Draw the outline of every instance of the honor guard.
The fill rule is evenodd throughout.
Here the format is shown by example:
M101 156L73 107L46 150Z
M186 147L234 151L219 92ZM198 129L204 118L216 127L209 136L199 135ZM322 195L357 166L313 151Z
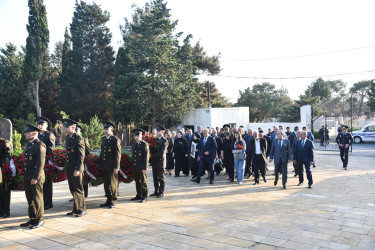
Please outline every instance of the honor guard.
M10 208L11 192L10 187L6 184L2 183L2 171L1 167L5 162L10 160L11 156L10 157L11 149L11 145L9 141L4 139L0 137L0 218L6 218L10 216Z
M132 131L133 132L135 141L132 147L132 155L133 159L132 172L136 186L136 191L137 193L135 197L131 199L133 201L140 200L141 203L147 201L148 190L147 183L147 168L150 155L149 145L146 141L142 140L142 133L146 133L143 129L137 128Z
M168 146L168 142L166 138L164 136L164 131L167 129L161 125L157 125L156 129L159 137L158 142L158 151L151 154L150 155L150 161L152 168L154 186L155 190L153 194L149 195L151 196L155 196L158 198L160 198L164 196L165 181L165 174L164 170L166 167L166 154Z
M26 124L27 128L25 130L25 138L29 141L24 151L24 183L25 193L28 204L28 213L30 220L27 222L20 225L22 227L29 227L32 229L38 228L44 224L44 212L43 189L43 184L45 180L45 175L44 168L46 156L46 148L45 144L38 139L38 132L40 132L40 129L30 124Z
M86 208L84 196L83 186L82 179L83 181L84 164L85 150L85 146L83 137L79 135L75 132L78 122L70 119L64 119L64 126L66 130L66 148L67 152L66 171L68 179L69 188L72 195L74 204L72 211L67 213L67 215L76 215L76 217L80 217L86 214Z
M38 135L38 139L43 142L46 146L46 156L49 156L52 152L53 148L55 145L55 138L54 134L47 131L48 127L51 123L48 119L42 116L38 117L37 118L38 124L38 128L41 130ZM51 179L52 178L46 178L43 189L44 199L44 209L46 210L52 208L53 208L53 204L52 200L53 194L53 183ZM48 163L47 159L45 163Z
M91 154L90 147L90 145L86 138L84 138L85 150L85 158L89 155ZM88 195L88 183L84 183L83 185L85 196L86 199ZM76 131L77 134L81 136L81 132L83 129L81 125L77 124Z
M349 147L352 145L353 141L352 135L349 133L348 132L348 126L344 125L342 125L342 132L338 134L337 139L336 137L336 142L339 146L340 152L340 157L343 164L343 168L346 170L347 169L348 161L348 157Z
M100 169L103 173L103 181L105 194L107 199L105 203L100 205L100 207L104 207L111 208L115 207L115 203L117 202L118 190L118 172L120 168L121 156L121 142L119 138L113 135L113 131L115 127L114 123L108 122L104 122L104 131L105 135L102 139L100 158Z

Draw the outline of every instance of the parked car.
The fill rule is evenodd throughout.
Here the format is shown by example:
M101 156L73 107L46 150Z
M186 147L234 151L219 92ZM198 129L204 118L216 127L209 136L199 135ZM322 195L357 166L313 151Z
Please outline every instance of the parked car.
M354 131L353 130L352 135L354 142L354 143L369 142L375 142L375 123L373 124L369 124L364 127L360 130Z

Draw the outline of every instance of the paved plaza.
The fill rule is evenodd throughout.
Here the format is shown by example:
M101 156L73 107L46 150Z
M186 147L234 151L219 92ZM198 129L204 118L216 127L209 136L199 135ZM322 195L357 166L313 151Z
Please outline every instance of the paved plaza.
M87 215L80 218L65 215L72 210L67 181L54 185L54 208L45 212L45 226L34 230L20 228L19 224L27 221L27 203L23 192L12 192L11 217L0 220L0 248L5 249L186 249L237 249L241 248L260 249L375 249L375 144L354 145L347 172L343 169L337 152L315 151L316 168L312 169L314 181L313 188L307 189L307 179L302 187L297 186L299 178L294 178L291 163L289 167L287 190L282 190L281 179L278 186L274 187L273 164L269 164L266 183L261 181L259 186L254 186L253 178L244 181L242 185L228 182L226 175L215 176L215 182L212 186L204 177L199 185L190 181L190 177L180 177L168 176L165 197L160 199L149 197L147 202L143 204L129 200L135 196L135 183L120 185L119 203L112 209L103 209L98 206L105 201L103 186L89 188L89 196L87 200ZM148 170L149 192L153 192L152 173Z

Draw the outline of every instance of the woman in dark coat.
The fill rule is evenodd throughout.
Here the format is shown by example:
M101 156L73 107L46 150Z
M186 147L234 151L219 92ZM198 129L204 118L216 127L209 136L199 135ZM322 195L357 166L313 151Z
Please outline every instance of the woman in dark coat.
M170 130L166 130L164 133L164 137L167 139L168 143L167 153L166 156L166 166L167 174L171 175L172 174L171 172L174 168L173 150L174 142L174 141L171 134Z
M173 155L175 159L175 177L178 177L182 168L188 164L184 163L188 160L188 156L190 151L188 141L182 136L182 132L180 130L177 134L177 138L174 142L173 151ZM189 174L189 169L182 169L184 170L184 173L187 177Z
M229 177L228 181L229 179L232 183L234 180L234 158L232 150L233 144L232 139L231 141L231 136L229 133L225 133L225 138L222 145L221 156L224 165Z
M198 157L198 153L201 135L197 132L194 133L193 141L192 141L195 145L195 149L191 148L191 152L190 156L191 160L191 173L194 179L197 175L199 166ZM193 155L193 151L194 149L194 153ZM193 156L194 154L194 158Z

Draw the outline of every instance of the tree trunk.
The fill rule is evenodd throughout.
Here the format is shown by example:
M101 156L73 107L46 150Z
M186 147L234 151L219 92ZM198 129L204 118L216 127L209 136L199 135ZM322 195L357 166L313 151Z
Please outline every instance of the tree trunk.
M35 103L36 108L37 116L41 116L41 108L39 104L39 80L36 80L35 85L36 83L36 93L35 98L36 96Z

